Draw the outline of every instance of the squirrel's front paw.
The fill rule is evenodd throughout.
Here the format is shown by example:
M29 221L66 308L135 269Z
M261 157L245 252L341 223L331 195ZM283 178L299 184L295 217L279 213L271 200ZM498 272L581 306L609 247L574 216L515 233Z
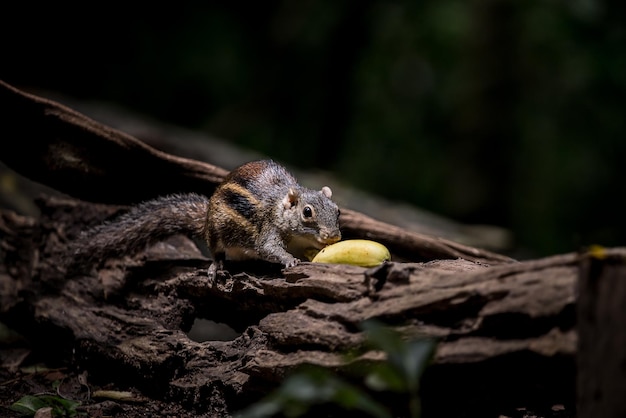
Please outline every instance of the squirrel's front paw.
M217 273L219 270L223 270L223 261L218 259L219 260L214 260L212 264L209 267L207 272L208 280L210 283L214 281L217 277Z
M285 268L288 268L293 267L299 263L300 261L300 260L296 258L291 258L293 259L288 260L283 263L285 266Z

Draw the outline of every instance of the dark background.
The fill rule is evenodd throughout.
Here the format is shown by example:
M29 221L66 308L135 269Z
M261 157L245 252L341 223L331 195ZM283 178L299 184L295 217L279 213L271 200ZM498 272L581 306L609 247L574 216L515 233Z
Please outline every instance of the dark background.
M297 166L322 168L355 185L393 199L403 200L463 222L496 224L513 230L517 248L536 256L574 250L588 244L623 245L626 228L626 200L624 192L626 81L626 3L622 1L569 0L519 1L496 0L360 1L307 0L250 2L238 1L166 3L162 6L87 2L83 8L63 8L55 2L3 6L0 28L0 79L24 89L56 92L79 99L112 102L158 119L214 134Z

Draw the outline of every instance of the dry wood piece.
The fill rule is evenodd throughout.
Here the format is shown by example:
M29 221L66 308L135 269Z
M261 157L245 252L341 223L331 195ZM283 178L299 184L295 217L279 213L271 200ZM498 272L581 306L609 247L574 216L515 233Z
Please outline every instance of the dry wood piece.
M492 416L507 407L525 405L540 408L573 403L575 351L574 310L578 255L571 254L534 261L493 266L461 259L414 263L391 263L370 271L355 266L304 264L282 271L265 263L234 264L228 268L231 274L208 283L206 272L208 261L189 240L182 236L155 246L131 259L113 260L95 274L67 279L55 261L55 254L63 249L66 241L82 227L75 220L96 221L111 214L111 207L55 199L40 201L42 218L35 220L0 212L0 243L5 259L0 266L0 319L56 352L73 352L77 365L97 376L123 376L149 394L178 401L197 411L230 413L265 393L293 369L304 364L316 364L342 371L380 360L379 354L370 351L348 362L342 354L364 342L359 323L374 317L410 336L429 336L439 339L434 365L428 369L423 386L423 406L426 417L477 410ZM192 321L199 316L229 325L242 334L231 341L192 342L185 333Z
M577 390L578 394L578 413L581 418L602 417L626 417L626 398L624 392L626 385L626 332L624 332L626 321L626 250L608 250L598 248L586 254L581 264L579 284L578 323L579 342Z
M0 159L21 174L72 196L90 201L123 204L135 203L168 193L193 191L210 194L215 186L227 174L226 170L204 163L170 155L150 147L133 137L99 123L57 102L20 91L0 80L0 132L3 139L0 143Z
M103 125L54 101L28 94L0 81L0 136L5 139L0 142L0 159L22 175L78 198L94 202L124 204L133 204L159 196L177 192L194 192L210 195L226 174L225 170L205 163L174 156L155 150L133 137ZM448 240L412 233L370 218L355 211L344 210L341 219L342 228L349 237L375 238L392 249L392 253L411 262L445 258L450 259L458 258L495 264L511 262L511 258L487 251L461 245Z
M409 231L405 229L379 221L365 215L349 209L342 209L340 218L341 228L344 237L365 238L380 242L388 246L392 254L411 261L417 261L461 258L466 260L496 264L512 262L513 260L508 257L457 243L443 238L429 236Z
M575 285L580 254L569 254L519 263L507 257L438 238L412 233L343 208L340 223L344 237L374 239L388 246L396 259L414 263L391 263L369 270L353 266L304 263L284 271L267 263L234 263L227 268L230 273L209 282L206 272L209 261L187 237L174 237L130 258L109 261L91 274L69 278L58 261L67 244L79 231L126 210L122 207L46 198L39 201L41 216L37 220L0 210L0 320L47 348L50 356L71 352L75 365L95 375L114 379L117 375L151 395L179 402L196 411L229 414L263 395L293 369L306 364L321 365L343 373L382 360L381 353L368 350L349 360L342 354L363 346L362 322L375 317L409 337L425 336L439 340L433 365L428 369L421 389L425 416L460 415L472 410L483 416L510 414L521 405L545 412L555 405L573 406L576 344ZM0 158L20 173L84 200L129 204L169 193L191 191L209 194L226 173L218 167L162 153L121 132L109 128L55 102L30 95L0 82L0 103L2 107ZM205 318L231 326L239 335L230 341L192 341L185 333L196 318ZM604 311L597 309L597 318L604 318ZM603 272L616 277L608 267ZM587 268L591 278L595 268Z

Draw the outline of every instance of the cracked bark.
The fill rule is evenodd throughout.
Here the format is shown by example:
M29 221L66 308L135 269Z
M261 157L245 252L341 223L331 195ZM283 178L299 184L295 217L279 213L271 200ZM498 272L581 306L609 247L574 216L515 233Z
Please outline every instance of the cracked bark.
M134 257L108 261L100 270L68 280L57 262L67 243L81 230L125 211L124 207L55 198L40 199L41 216L35 219L0 210L0 320L48 348L50 355L73 353L74 363L98 376L121 376L150 394L180 402L195 410L228 414L266 393L289 372L302 364L317 364L342 372L381 360L380 353L369 352L348 361L342 354L364 343L359 323L376 317L408 337L427 336L439 339L433 365L426 372L421 392L425 417L473 411L486 415L506 413L521 405L547 410L554 404L573 405L576 344L575 285L581 255L569 254L523 262L442 239L415 234L342 208L341 227L345 237L374 239L388 246L397 261L372 270L349 266L305 263L284 271L266 263L229 263L229 274L209 284L206 271L210 262L189 239L179 236L153 246ZM24 93L0 82L0 99L4 116L0 129L7 140L0 141L0 158L19 172L79 198L106 203L130 204L170 192L203 191L209 194L226 172L210 165L161 153L122 133L102 125L56 103ZM194 342L185 333L197 316L225 323L241 333L232 341Z
M90 224L112 215L111 207L70 200L41 199L42 218L33 220L2 211L0 219L4 260L0 274L0 319L56 353L74 352L75 361L95 375L122 375L147 392L183 403L196 410L217 410L228 413L265 393L293 369L304 364L315 364L341 371L382 359L371 351L348 362L343 354L364 342L359 323L373 317L401 331L407 337L427 336L439 339L434 362L425 377L423 401L425 414L459 408L489 411L509 405L533 405L546 408L555 403L572 404L576 343L574 303L579 254L569 254L526 262L492 265L460 259L412 263L390 263L372 271L353 266L304 263L282 272L268 263L231 263L229 275L209 284L205 271L210 262L186 237L177 237L154 246L132 258L111 261L93 274L66 280L55 261L64 244L83 227L75 220L88 218ZM228 324L242 334L232 341L192 342L185 333L196 316ZM444 401L453 395L458 403Z

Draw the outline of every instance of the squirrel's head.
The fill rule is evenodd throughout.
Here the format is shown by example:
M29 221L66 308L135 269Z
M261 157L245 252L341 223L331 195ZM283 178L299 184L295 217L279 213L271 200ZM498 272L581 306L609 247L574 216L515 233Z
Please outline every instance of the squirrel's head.
M302 238L306 238L314 248L322 248L327 245L337 242L341 239L341 233L339 227L339 216L340 212L336 203L331 200L332 192L329 187L325 186L320 190L316 191L303 188L290 188L283 200L284 209L287 213L290 220L290 230Z

